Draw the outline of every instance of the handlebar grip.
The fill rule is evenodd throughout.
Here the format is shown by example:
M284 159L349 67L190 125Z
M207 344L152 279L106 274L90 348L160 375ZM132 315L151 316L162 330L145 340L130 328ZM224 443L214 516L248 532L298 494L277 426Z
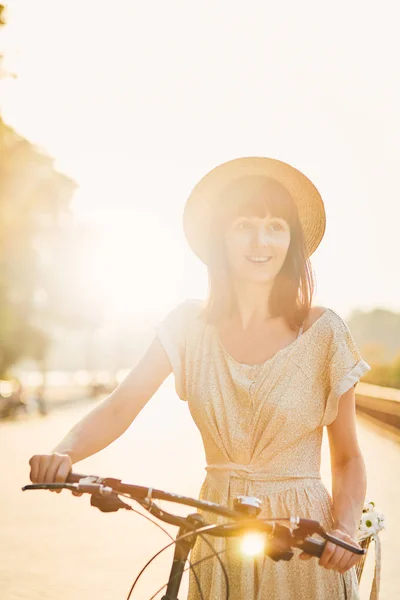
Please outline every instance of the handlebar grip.
M321 557L326 544L326 542L320 540L309 538L305 538L305 540L300 544L298 546L301 550L313 556L317 557Z

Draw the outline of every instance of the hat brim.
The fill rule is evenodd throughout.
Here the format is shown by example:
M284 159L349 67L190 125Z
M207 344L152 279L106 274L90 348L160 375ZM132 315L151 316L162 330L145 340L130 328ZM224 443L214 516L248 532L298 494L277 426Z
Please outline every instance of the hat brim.
M196 185L189 196L186 203L183 216L184 232L191 248L200 259L207 264L208 258L209 233L211 220L221 193L224 189L236 179L246 176L266 176L274 179L284 186L290 194L297 206L308 255L313 254L320 243L325 232L326 222L325 208L320 194L314 184L300 171L288 164L276 159L261 157L244 157L231 160L216 167L206 174Z

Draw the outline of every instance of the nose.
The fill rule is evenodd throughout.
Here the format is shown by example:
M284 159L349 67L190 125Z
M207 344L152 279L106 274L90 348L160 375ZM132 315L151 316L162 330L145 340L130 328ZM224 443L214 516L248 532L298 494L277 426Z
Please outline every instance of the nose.
M254 243L259 247L264 247L268 246L271 242L271 232L267 229L263 227L260 227L255 230L254 238L253 243Z

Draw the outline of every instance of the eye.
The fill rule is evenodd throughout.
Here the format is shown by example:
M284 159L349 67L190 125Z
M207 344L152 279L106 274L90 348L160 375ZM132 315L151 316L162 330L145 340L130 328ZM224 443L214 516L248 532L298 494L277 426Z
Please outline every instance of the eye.
M273 222L269 224L269 228L273 230L274 231L284 231L285 229L284 225L278 221L273 221Z
M252 228L252 224L248 221L247 220L243 220L236 223L235 228L236 229L240 231L241 230L249 230Z

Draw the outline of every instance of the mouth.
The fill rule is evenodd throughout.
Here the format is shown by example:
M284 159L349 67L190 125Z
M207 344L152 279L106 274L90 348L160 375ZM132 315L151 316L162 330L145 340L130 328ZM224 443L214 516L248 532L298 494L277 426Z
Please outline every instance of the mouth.
M246 259L249 261L254 264L260 265L264 265L268 263L272 260L273 257L271 256L266 256L268 257L262 256L246 256Z

